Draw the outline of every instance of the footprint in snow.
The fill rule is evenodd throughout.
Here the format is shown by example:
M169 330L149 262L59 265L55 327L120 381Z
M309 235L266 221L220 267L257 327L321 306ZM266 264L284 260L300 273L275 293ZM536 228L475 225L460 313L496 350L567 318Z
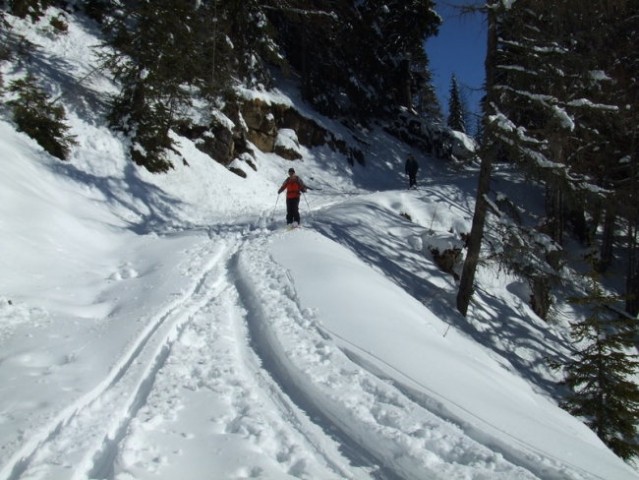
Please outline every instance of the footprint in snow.
M139 275L137 271L133 268L128 261L117 268L119 269L108 278L115 281L119 281L133 278L137 278Z

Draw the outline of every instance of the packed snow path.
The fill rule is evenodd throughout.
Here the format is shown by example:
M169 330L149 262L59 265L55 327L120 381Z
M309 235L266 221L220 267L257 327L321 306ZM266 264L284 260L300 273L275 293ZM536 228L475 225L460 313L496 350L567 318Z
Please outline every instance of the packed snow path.
M197 237L187 262L190 285L157 312L145 312L141 331L105 377L36 432L30 432L0 472L2 480L19 480L196 478L200 472L215 472L215 478L430 479L470 478L474 479L599 478L584 471L582 476L568 471L551 456L501 447L487 435L490 448L481 444L481 435L436 414L443 411L439 398L415 385L405 388L381 369L378 359L331 331L313 309L303 307L291 272L274 259L283 241L322 241L320 235L309 230L286 232L256 228L238 231L237 227Z
M240 478L266 472L278 478L285 471L300 477L306 471L323 478L346 477L346 463L337 451L323 452L324 444L313 439L320 433L259 366L259 360L251 348L247 320L236 289L229 277L235 274L229 267L241 243L216 238L206 243L193 259L193 265L203 264L203 270L190 272L194 278L192 287L166 309L143 320L148 327L96 389L74 402L27 442L2 469L2 478L14 479L25 478L59 479L78 478L128 478L121 472L130 470L144 476L155 472L147 467L155 465L158 470L170 460L170 465L162 478L175 478L205 462L206 471L216 472L222 478ZM247 446L246 471L229 471L224 467L243 444L259 444L265 460L254 459ZM157 436L166 437L162 445L175 445L175 450L155 451ZM186 418L193 431L172 427L178 416ZM200 417L206 411L224 413L218 417ZM282 411L282 418L272 418L272 411ZM196 431L199 426L210 423L204 431ZM315 457L327 460L317 466Z
M221 478L261 477L282 478L285 474L297 478L417 478L424 466L408 452L395 465L384 458L402 445L385 453L387 445L367 445L363 438L347 438L366 434L348 431L338 422L333 423L321 408L321 397L315 405L305 383L288 376L300 373L282 356L288 352L278 342L278 328L284 327L300 341L299 367L315 358L320 367L338 353L318 330L308 343L308 330L314 327L297 305L292 283L264 252L265 237L246 240L212 237L191 262L205 267L194 274L193 286L165 310L145 319L147 328L98 387L69 406L25 445L3 471L8 479L129 478L124 472L131 472L134 478L152 478L157 471L164 478L175 478L189 471L212 471ZM382 416L387 400L380 401L375 379L352 365L345 381L362 376L378 412L366 412ZM254 275L270 277L266 293L249 279ZM238 451L246 450L245 469L229 471L237 462ZM200 418L208 410L225 414ZM291 399L280 387L281 382L295 396ZM437 475L431 470L430 478L450 478L447 474ZM482 453L489 461L493 455L487 451ZM261 453L256 459L255 445Z

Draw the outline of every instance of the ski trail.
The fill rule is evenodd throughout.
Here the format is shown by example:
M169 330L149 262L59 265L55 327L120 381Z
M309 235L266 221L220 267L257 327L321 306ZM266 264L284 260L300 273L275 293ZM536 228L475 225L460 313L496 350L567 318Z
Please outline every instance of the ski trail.
M153 388L127 428L126 435L121 439L114 465L114 475L107 478L164 478L190 477L187 472L215 471L216 477L228 479L255 476L275 478L365 479L370 477L368 470L353 468L338 450L339 446L316 425L284 393L264 369L259 358L251 348L246 311L242 304L233 273L236 254L250 238L230 250L226 267L220 266L216 291L183 328L173 345L169 357L155 376ZM228 466L227 456L243 458L244 467ZM173 444L177 448L165 448Z
M338 431L332 428L326 428L327 423L321 412L310 405L299 401L300 395L294 385L290 384L281 376L282 370L273 364L276 355L269 351L268 342L262 342L263 335L269 335L264 329L269 328L258 323L263 319L256 311L251 292L246 289L238 269L239 251L232 260L229 270L234 277L238 301L245 313L245 317L240 325L243 332L243 336L247 338L242 355L252 372L252 376L265 391L269 392L269 396L288 424L300 433L316 453L327 462L335 477L340 479L375 478L385 479L396 478L391 475L381 475L378 466L364 455L355 445L345 445L344 438L338 435Z
M379 466L375 471L381 478L438 479L458 478L462 468L471 479L531 479L540 478L531 472L506 460L498 453L469 437L458 427L411 400L402 392L352 361L321 328L313 314L300 308L295 287L286 271L271 259L264 244L254 243L238 253L237 267L238 282L244 303L250 311L252 335L265 366L284 386L284 390L292 392L299 407L308 412L316 412L325 430L337 432L334 436L347 444L356 446L360 461Z
M274 348L275 342L269 337L275 333L269 327L267 318L261 310L259 304L260 300L254 294L252 288L245 280L239 265L241 252L236 255L230 270L236 273L235 283L238 289L241 303L246 310L246 327L256 367L261 365L261 370L255 369L254 375L261 378L264 383L268 377L269 387L275 400L282 405L281 410L291 424L305 431L316 430L315 438L326 437L322 443L309 438L318 452L328 458L342 457L341 466L333 462L331 466L340 472L339 478L359 478L393 480L399 478L395 473L379 466L375 458L370 456L365 450L359 448L357 443L352 442L320 409L305 399L306 393L288 378L286 366L281 364L281 357ZM348 464L348 470L343 470L344 464ZM326 454L327 442L330 453Z
M539 478L562 478L528 469L488 447L485 441L451 422L434 400L388 378L374 360L350 349L324 329L312 311L302 309L290 274L270 257L268 243L290 233L219 228L188 257L191 265L197 267L191 287L162 311L148 318L146 327L100 385L74 403L22 447L3 470L0 480L149 480L159 478L194 478L203 471L214 472L216 478L382 479L458 479L461 471L471 480L531 480Z
M82 478L95 474L101 477L106 472L109 479L110 463L117 449L117 441L136 412L143 404L153 385L155 375L166 361L172 345L183 327L207 299L204 293L214 285L216 276L213 270L225 253L225 248L217 248L208 254L208 260L197 274L191 288L147 322L147 326L100 384L62 411L46 426L21 447L0 471L0 480L15 480L26 478L44 478L48 480Z

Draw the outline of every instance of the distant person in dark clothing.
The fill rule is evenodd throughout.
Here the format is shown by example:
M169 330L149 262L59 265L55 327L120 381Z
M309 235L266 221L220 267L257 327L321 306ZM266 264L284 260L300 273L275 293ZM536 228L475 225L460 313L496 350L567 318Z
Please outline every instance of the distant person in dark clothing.
M405 171L409 178L409 188L416 188L416 179L417 173L419 169L419 165L415 157L411 153L406 160Z
M287 191L286 198L287 212L286 217L287 225L295 224L300 225L299 203L301 197L301 193L306 192L307 188L299 176L297 176L294 169L290 168L288 171L288 178L283 183L278 191L278 195L286 189Z

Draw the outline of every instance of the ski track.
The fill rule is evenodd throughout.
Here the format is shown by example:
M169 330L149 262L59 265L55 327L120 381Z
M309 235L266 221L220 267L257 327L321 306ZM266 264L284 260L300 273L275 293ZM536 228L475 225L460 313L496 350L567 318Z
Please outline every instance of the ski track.
M263 247L254 242L238 253L238 285L253 318L254 337L265 364L284 385L287 392L293 392L300 407L306 411L320 413L325 430L335 429L340 437L359 450L360 460L366 460L370 469L376 463L379 478L434 479L458 478L460 469L465 468L468 479L538 479L532 472L506 461L502 456L469 437L458 427L416 404L399 390L353 362L323 333L312 312L302 310L297 302L298 297L287 272L270 258ZM253 282L252 278L260 278L260 284ZM330 374L326 374L327 366L331 367Z
M337 479L344 478L371 478L365 474L358 477L351 472L351 468L338 451L338 446L327 439L325 435L279 388L262 366L260 360L251 348L245 313L237 290L230 276L232 270L228 267L221 277L218 291L185 328L171 355L171 362L158 375L156 386L136 421L132 423L119 463L120 471L136 475L138 467L153 465L153 458L160 458L158 469L169 464L178 465L187 461L180 458L183 452L160 451L149 448L149 431L162 432L165 444L167 436L179 437L188 440L197 438L198 433L174 431L176 417L202 416L201 404L223 400L225 414L217 417L209 416L201 420L208 425L209 435L213 437L232 437L234 442L256 447L263 458L247 460L247 467L236 471L225 470L223 448L212 448L206 452L206 467L221 478L244 478L252 476ZM172 405L172 414L166 405ZM232 255L226 260L232 262Z
M201 306L203 291L207 286L211 271L225 252L221 249L212 253L210 261L197 273L191 289L155 316L150 318L145 329L108 375L99 385L59 413L54 420L33 436L12 457L0 472L0 479L14 480L23 479L54 479L86 478L87 471L102 472L109 469L104 460L113 456L118 444L111 439L117 439L143 403L153 385L154 377L165 362L178 333L191 314Z
M276 459L276 467L268 466L228 473L228 478L244 478L269 472L280 477L284 475L296 478L370 478L366 469L359 472L339 451L340 445L333 441L296 406L262 368L260 360L251 347L246 319L236 313L243 311L237 290L229 281L227 264L240 247L247 232L231 229L223 235L210 233L209 248L204 248L191 263L195 265L201 261L205 266L195 277L192 288L160 313L150 319L135 343L100 384L57 415L55 419L23 445L4 466L0 476L2 480L54 480L138 478L127 474L142 465L145 470L155 464L160 468L168 452L157 452L140 441L146 432L171 423L179 411L187 408L182 399L185 389L193 391L204 388L209 392L224 392L223 398L233 399L224 418L209 419L225 435L240 437L264 450L266 458ZM183 442L190 439L189 432L180 432ZM269 418L271 411L281 412L277 418ZM215 472L215 455L213 451L212 467Z
M288 272L268 256L268 243L282 233L258 228L248 229L227 228L212 232L189 259L194 279L191 289L147 321L147 327L102 383L58 414L56 418L24 444L0 472L0 480L73 480L88 479L124 480L146 478L172 468L178 473L194 460L188 450L201 448L195 440L214 442L196 460L205 463L208 470L229 479L264 476L268 478L377 479L451 479L465 467L466 478L477 480L559 478L549 471L530 471L539 458L517 465L517 459L497 453L482 444L480 435L468 436L460 426L446 419L445 411L436 399L392 381L377 367L357 355L324 330L312 311L302 309ZM230 440L255 453L239 471L230 471L224 460L226 452L222 445ZM204 405L225 403L218 416L202 414ZM198 418L192 431L185 431L177 419ZM177 445L176 449L160 451L156 445ZM172 441L152 442L158 436Z

